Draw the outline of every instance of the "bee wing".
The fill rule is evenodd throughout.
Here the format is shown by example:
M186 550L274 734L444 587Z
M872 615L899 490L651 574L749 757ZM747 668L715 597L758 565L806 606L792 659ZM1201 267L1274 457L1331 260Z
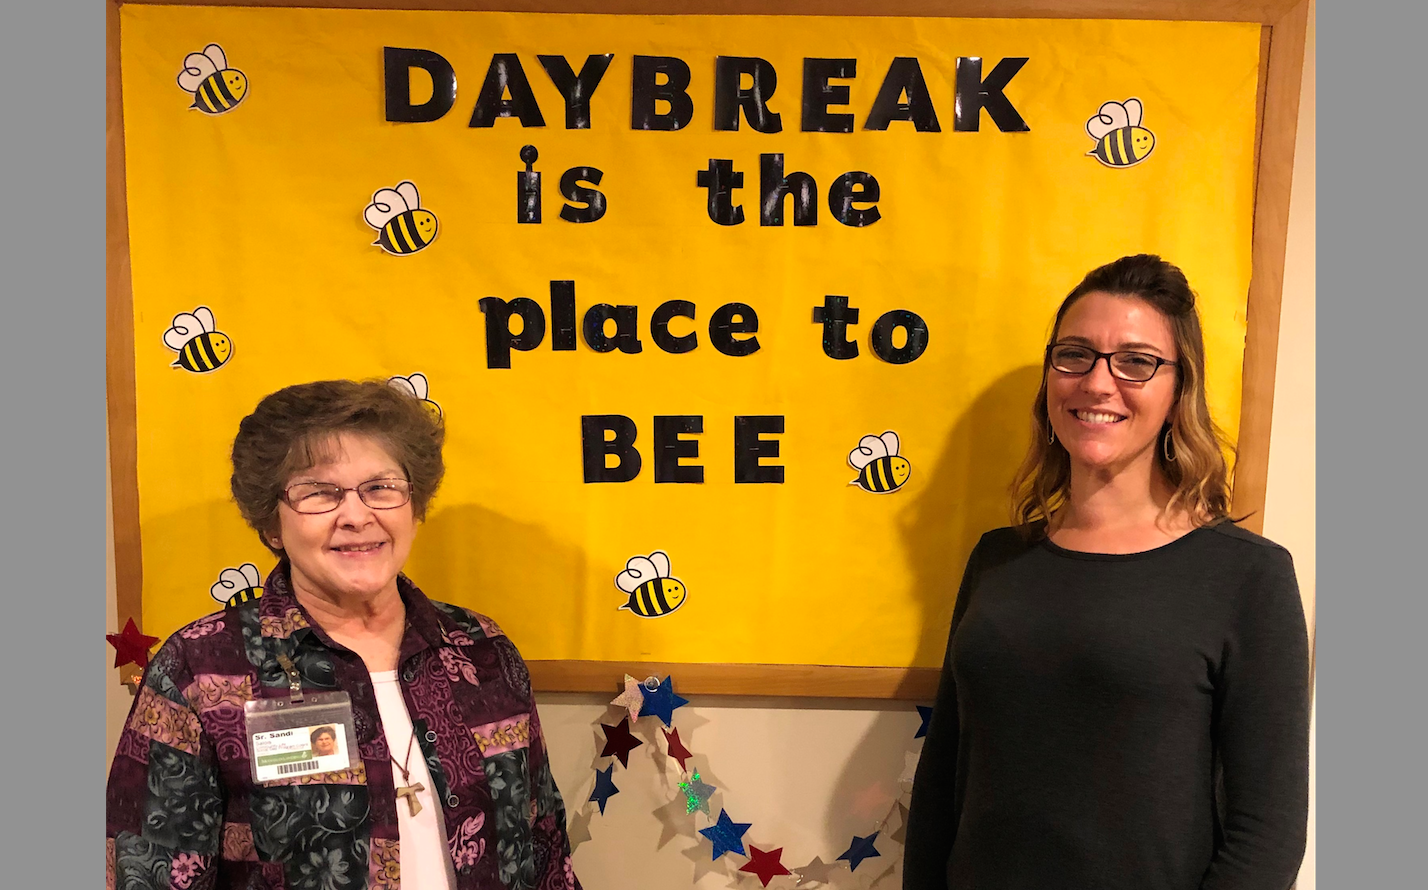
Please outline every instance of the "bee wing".
M194 310L193 315L199 322L204 332L212 332L216 330L215 319L212 310L205 306L199 306Z
M861 438L858 447L849 453L848 461L854 468L860 470L877 459L887 455L887 445L882 438L876 436L868 435Z
M655 551L649 555L648 559L654 566L656 573L660 578L669 578L671 575L671 562L669 556L662 551Z
M1123 104L1127 114L1127 125L1132 126L1139 126L1143 119L1143 107L1141 101L1137 98L1128 98Z
M203 80L220 69L216 67L213 59L204 53L190 53L185 58L183 68L179 74L177 80L181 88L188 92L196 91Z
M893 431L887 431L878 438L885 444L888 455L895 456L899 454L900 442L898 435Z
M405 200L407 209L415 210L420 208L420 200L417 188L411 181L404 181L396 186L395 190Z
M381 189L373 194L372 203L368 205L364 211L364 218L371 227L379 229L394 217L409 209L404 196L396 190L390 189Z
M414 397L417 397L415 386L409 378L400 376L393 376L388 380L389 385L401 391Z
M238 570L244 575L249 587L259 587L262 583L261 575L257 567L251 563L244 563Z
M203 55L207 56L212 62L216 66L215 70L221 71L229 67L226 60L226 55L220 46L216 44L208 44L203 51Z
M170 348L176 351L181 350L188 341L204 332L200 319L189 313L182 313L175 316L171 326L163 335L164 343Z
M1111 101L1102 104L1096 115L1092 116L1086 123L1086 129L1091 138L1098 139L1116 129L1129 125L1129 115L1125 105L1119 102Z
M225 604L231 596L241 590L245 589L249 586L247 577L241 569L235 568L226 568L220 574L219 579L210 589L211 596L216 600Z
M649 558L642 556L636 556L627 561L626 569L617 575L615 583L618 588L627 593L633 593L642 583L658 576L655 565Z
M424 401L428 398L429 386L427 379L422 373L413 373L408 379L417 398Z

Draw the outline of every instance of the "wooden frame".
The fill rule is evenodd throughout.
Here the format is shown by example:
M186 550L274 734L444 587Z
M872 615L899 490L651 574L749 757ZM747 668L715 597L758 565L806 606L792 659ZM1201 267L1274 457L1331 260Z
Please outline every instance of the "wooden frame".
M873 14L868 0L554 0L168 0L128 0L153 5L184 5L636 14L774 14L1119 19L1256 22L1263 26L1257 124L1252 259L1243 368L1239 447L1234 486L1234 515L1249 515L1242 525L1258 533L1263 528L1282 288L1309 0L882 0ZM119 0L106 0L107 34L106 204L107 388L119 624L131 617L141 626L142 570L139 529L134 333L129 261L120 61ZM640 677L678 673L682 692L704 695L763 695L910 700L930 700L935 694L939 671L933 668L533 661L528 664L536 691L611 692L624 672Z

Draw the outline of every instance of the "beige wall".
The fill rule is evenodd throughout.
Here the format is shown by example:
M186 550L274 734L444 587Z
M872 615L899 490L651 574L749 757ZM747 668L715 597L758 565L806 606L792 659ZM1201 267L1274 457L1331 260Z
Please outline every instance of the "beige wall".
M911 739L920 721L911 706L843 701L703 698L679 711L677 725L705 779L720 788L712 804L726 806L735 820L754 824L744 839L763 848L783 846L786 866L800 866L816 855L830 861L846 848L853 834L866 835L897 794L906 754L922 744ZM1312 622L1315 588L1314 299L1314 19L1311 7L1282 313L1264 534L1289 548L1295 559L1308 616ZM631 754L629 770L615 767L614 779L621 792L610 799L605 816L590 816L591 840L577 847L574 862L583 884L591 890L655 887L727 887L736 883L733 856L712 867L692 831L693 818L671 811L676 773L662 754L664 742L655 729L645 724L636 734L646 743ZM538 697L555 776L574 819L593 787L592 763L602 741L595 721L613 717L605 702L617 692L613 685L609 696L545 695ZM899 847L880 840L884 858L867 861L857 872L863 885L890 889L900 887ZM106 660L108 757L112 752L131 698ZM107 614L110 633L116 628L112 526L110 530ZM1297 890L1314 890L1313 809L1311 804L1311 838Z

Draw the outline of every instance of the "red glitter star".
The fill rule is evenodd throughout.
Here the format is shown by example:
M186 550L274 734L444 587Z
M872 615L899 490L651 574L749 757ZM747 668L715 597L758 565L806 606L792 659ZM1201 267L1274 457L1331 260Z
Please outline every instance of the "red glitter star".
M608 756L613 755L618 758L622 766L628 768L628 754L634 748L639 746L643 743L632 735L629 728L629 720L627 716L621 720L619 724L613 726L601 724L606 736L606 742L600 756Z
M780 863L783 847L767 852L751 845L749 849L751 853L750 861L740 867L739 871L755 874L760 880L763 886L767 887L773 877L783 875L791 875L790 871Z
M685 748L680 739L677 728L668 731L661 729L668 744L668 756L678 761L682 771L688 772L685 761L693 754Z
M158 637L142 634L137 628L132 618L129 618L122 632L118 634L106 634L106 639L116 649L114 668L132 662L146 668L149 662L149 649L159 641Z

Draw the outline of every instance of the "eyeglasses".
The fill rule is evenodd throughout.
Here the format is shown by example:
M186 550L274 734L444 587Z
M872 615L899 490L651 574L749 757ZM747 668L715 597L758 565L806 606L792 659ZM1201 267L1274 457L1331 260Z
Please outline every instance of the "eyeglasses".
M353 488L345 488L332 483L316 482L297 483L284 490L282 498L294 511L304 514L320 514L336 510L343 502L348 491L355 491L363 504L373 509L386 510L403 506L411 500L412 484L404 479L388 478L367 481Z
M1146 382L1154 377L1161 365L1177 366L1177 362L1164 359L1152 354L1130 351L1120 351L1104 353L1077 344L1052 344L1048 349L1049 363L1051 367L1062 373L1079 376L1089 373L1098 361L1105 359L1112 375L1120 379L1133 382Z

